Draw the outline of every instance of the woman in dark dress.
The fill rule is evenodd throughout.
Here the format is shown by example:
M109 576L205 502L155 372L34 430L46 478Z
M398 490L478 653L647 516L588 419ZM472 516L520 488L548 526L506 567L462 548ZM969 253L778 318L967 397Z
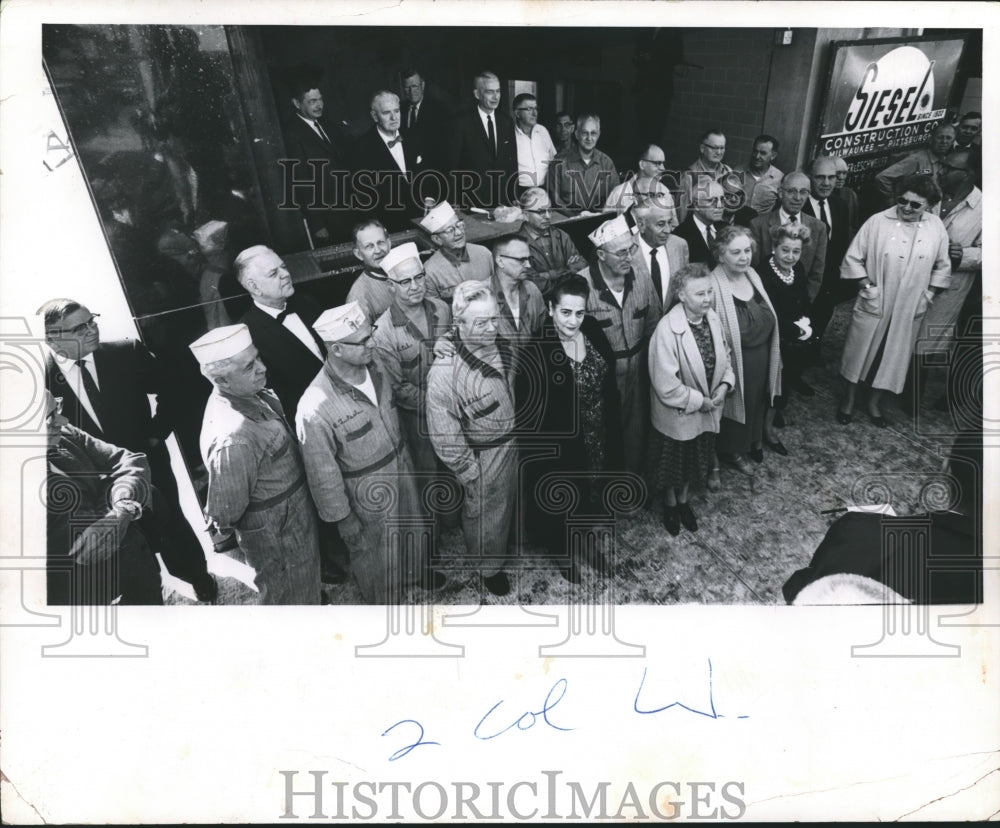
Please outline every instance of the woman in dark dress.
M800 377L806 366L806 353L804 347L812 338L811 322L808 315L810 306L804 268L800 262L803 245L809 242L811 234L806 225L774 225L770 229L773 253L768 263L762 265L760 277L777 317L782 367L782 384L785 392L776 398L765 414L764 445L781 455L787 456L788 451L774 432L777 415L786 407L788 390L796 390L805 396L812 396L814 392Z
M596 321L585 312L590 287L584 277L575 273L560 277L547 296L548 313L540 341L525 343L519 355L515 386L520 443L524 453L522 502L529 535L561 560L560 570L569 581L579 583L578 561L571 558L567 543L566 516L605 515L609 513L603 502L608 476L602 472L621 470L623 462L619 399L615 380L614 359L610 345ZM567 512L561 486L569 486L576 498L576 505ZM603 563L600 553L594 552L589 561ZM542 456L531 459L536 450Z
M769 405L781 390L781 369L777 318L760 278L750 265L754 244L750 230L733 224L718 231L713 250L718 264L711 274L714 291L714 307L720 318L730 349L736 384L725 403L717 446L719 458L749 477L755 473L746 456L759 463L763 460L764 417Z

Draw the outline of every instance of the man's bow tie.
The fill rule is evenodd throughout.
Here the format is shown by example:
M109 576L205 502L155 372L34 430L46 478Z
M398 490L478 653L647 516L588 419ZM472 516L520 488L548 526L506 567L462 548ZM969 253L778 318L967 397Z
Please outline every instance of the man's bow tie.
M391 149L397 144L402 142L402 136L397 136L397 137L387 142L387 146Z

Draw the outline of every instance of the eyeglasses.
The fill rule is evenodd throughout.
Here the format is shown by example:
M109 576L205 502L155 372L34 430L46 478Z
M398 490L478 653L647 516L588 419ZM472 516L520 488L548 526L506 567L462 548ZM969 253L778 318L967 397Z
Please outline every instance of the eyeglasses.
M605 251L610 255L622 260L630 258L635 255L639 248L638 245L633 244L624 249L616 251Z
M789 195L796 195L804 197L809 196L811 191L808 189L797 189L781 188L781 191Z
M540 209L523 209L523 213L524 212L542 215L550 215L552 211L551 208L542 208Z
M46 332L52 335L69 334L78 336L83 334L91 328L97 328L97 320L101 314L92 314L89 319L79 324L67 329L54 328Z
M465 227L465 222L463 219L459 219L451 226L441 229L437 232L445 235L454 236Z
M898 197L896 203L900 206L907 206L913 210L923 210L928 206L926 203L909 200L904 197Z
M726 145L713 145L704 143L701 145L705 148L715 151L723 151L726 149Z
M531 107L518 107L516 111L527 112L538 112L538 106L533 106Z
M651 164L657 167L665 167L665 160L653 160L646 158L642 158L641 161Z
M412 277L399 280L389 279L393 284L403 289L408 289L416 283L414 282L422 282L426 276L426 272L422 270Z
M368 345L373 339L374 334L377 329L377 325L372 325L370 333L363 339L357 342L353 342L345 340L341 340L336 344L345 345L349 345L363 347Z
M519 262L523 266L527 266L531 264L531 257L515 257L504 254L498 254L503 258Z

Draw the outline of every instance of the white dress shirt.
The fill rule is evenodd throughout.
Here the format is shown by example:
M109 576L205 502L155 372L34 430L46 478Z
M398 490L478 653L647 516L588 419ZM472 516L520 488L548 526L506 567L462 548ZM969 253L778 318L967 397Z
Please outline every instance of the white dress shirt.
M386 136L381 129L377 129L378 134L385 144L389 152L393 157L401 171L406 172L406 165L402 142L398 142L393 146L389 148L389 142L399 137L398 129L393 136Z
M89 415L98 426L103 430L103 426L99 419L86 391L81 374L81 368L76 361L68 358L53 350L53 355L56 365L67 382L68 387L72 389ZM89 354L83 358L96 387L100 390L100 385L97 375L93 354Z
M670 269L664 245L657 247L656 258L660 268L661 284L661 303L665 303L669 294ZM647 267L652 276L651 260L651 255L652 248L640 234L638 240L643 260Z
M281 324L313 352L322 362L324 359L313 337L305 324L295 312L290 312ZM282 310L267 306L255 301L254 304L261 310L276 319Z
M818 199L810 195L810 201L814 213L817 219L824 222L828 228L828 233L832 231L833 224L832 221L832 215L829 209L829 196L825 199L821 210Z
M779 210L779 218L781 225L785 225L792 223L799 225L803 223L801 219L801 214L796 214L794 218L781 207Z
M711 250L711 242L707 235L708 226L699 218L697 214L693 215L694 222L706 243L706 244Z
M520 127L515 124L515 133L519 173L518 182L522 187L544 187L548 168L557 153L549 133L545 127L539 124L534 126L530 135L524 133Z

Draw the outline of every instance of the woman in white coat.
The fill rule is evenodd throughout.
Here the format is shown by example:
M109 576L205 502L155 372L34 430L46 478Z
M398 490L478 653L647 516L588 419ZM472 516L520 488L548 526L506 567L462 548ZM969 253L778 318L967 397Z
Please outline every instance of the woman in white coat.
M688 489L692 481L704 480L715 461L715 436L719 429L724 402L735 381L725 336L718 316L712 308L713 290L707 266L692 263L671 276L671 288L674 304L658 324L650 341L649 368L651 383L651 419L653 430L649 451L651 485L663 495L663 525L673 535L678 535L681 524L690 531L697 531L697 520L688 502Z

